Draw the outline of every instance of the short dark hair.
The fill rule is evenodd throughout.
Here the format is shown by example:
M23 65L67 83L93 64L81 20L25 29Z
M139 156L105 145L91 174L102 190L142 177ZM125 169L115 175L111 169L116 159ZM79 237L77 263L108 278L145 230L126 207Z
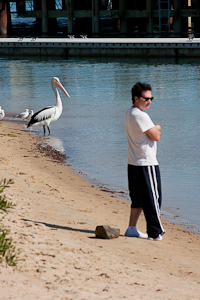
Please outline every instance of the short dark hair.
M133 87L131 91L132 91L132 99L133 105L135 101L134 97L137 96L138 98L141 97L142 93L142 91L150 91L152 90L151 85L150 85L146 83L137 82Z

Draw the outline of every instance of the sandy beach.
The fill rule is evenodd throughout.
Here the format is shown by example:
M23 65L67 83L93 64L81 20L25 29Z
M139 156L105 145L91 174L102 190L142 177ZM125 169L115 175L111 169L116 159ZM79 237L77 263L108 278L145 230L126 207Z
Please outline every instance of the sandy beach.
M5 215L3 222L6 227L10 229L10 234L16 243L16 247L21 249L20 260L15 271L12 267L0 266L0 299L58 300L119 299L193 299L200 299L200 236L162 219L166 233L161 242L134 238L128 238L123 235L128 225L130 204L114 196L96 188L77 175L67 166L39 151L38 148L39 142L25 127L18 124L4 122L0 128L0 156L1 178L13 178L14 184L3 192L9 200L16 204L15 208ZM99 225L107 225L120 229L120 237L112 240L99 239L95 238L95 228ZM145 232L145 221L143 215L138 224L138 229Z

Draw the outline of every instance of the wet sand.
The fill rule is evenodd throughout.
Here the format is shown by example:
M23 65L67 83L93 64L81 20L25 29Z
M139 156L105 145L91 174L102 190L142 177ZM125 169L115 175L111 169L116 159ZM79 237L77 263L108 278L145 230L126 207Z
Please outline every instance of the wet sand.
M21 249L20 258L25 259L18 262L18 270L13 271L12 267L0 266L0 300L9 299L49 300L72 299L79 300L88 299L191 299L200 299L200 236L190 232L172 223L162 220L166 233L161 242L125 237L124 233L128 225L130 204L116 197L96 188L77 175L68 167L62 164L59 159L48 156L46 152L41 152L39 148L39 141L21 125L3 122L0 128L0 156L1 178L12 178L15 183L4 192L8 200L16 204L15 208L5 215L3 222L5 226L11 230L11 236L16 242L16 247ZM116 239L106 240L95 238L95 229L97 225L109 225L115 228L120 228L120 237ZM138 224L138 229L145 232L145 221L143 215Z

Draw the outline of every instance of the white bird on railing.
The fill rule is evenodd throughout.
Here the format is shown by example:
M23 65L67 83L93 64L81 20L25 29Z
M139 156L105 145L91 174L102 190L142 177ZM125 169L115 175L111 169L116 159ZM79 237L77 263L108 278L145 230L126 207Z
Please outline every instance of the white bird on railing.
M28 118L29 114L29 109L24 110L26 111L19 113L21 114L16 115L15 118L19 118L23 119L23 123L24 121L24 119Z
M55 121L59 118L62 113L63 108L62 106L62 102L58 91L57 88L60 88L67 97L71 98L68 93L65 89L60 82L59 78L55 77L54 76L51 80L51 85L56 97L56 105L54 106L50 106L46 107L39 111L34 114L29 122L27 126L27 128L33 126L38 126L43 125L44 135L45 133L45 125L47 126L49 133L50 136L50 129L49 127L50 123Z
M5 113L1 106L0 107L0 123L2 123L2 119L5 117Z

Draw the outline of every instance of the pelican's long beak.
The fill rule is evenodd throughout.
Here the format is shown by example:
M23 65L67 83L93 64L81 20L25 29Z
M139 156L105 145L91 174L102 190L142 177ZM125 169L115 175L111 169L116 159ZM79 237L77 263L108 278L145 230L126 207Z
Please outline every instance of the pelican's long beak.
M65 89L60 82L56 82L55 86L56 84L56 87L60 88L67 97L71 99L70 95L68 93Z

